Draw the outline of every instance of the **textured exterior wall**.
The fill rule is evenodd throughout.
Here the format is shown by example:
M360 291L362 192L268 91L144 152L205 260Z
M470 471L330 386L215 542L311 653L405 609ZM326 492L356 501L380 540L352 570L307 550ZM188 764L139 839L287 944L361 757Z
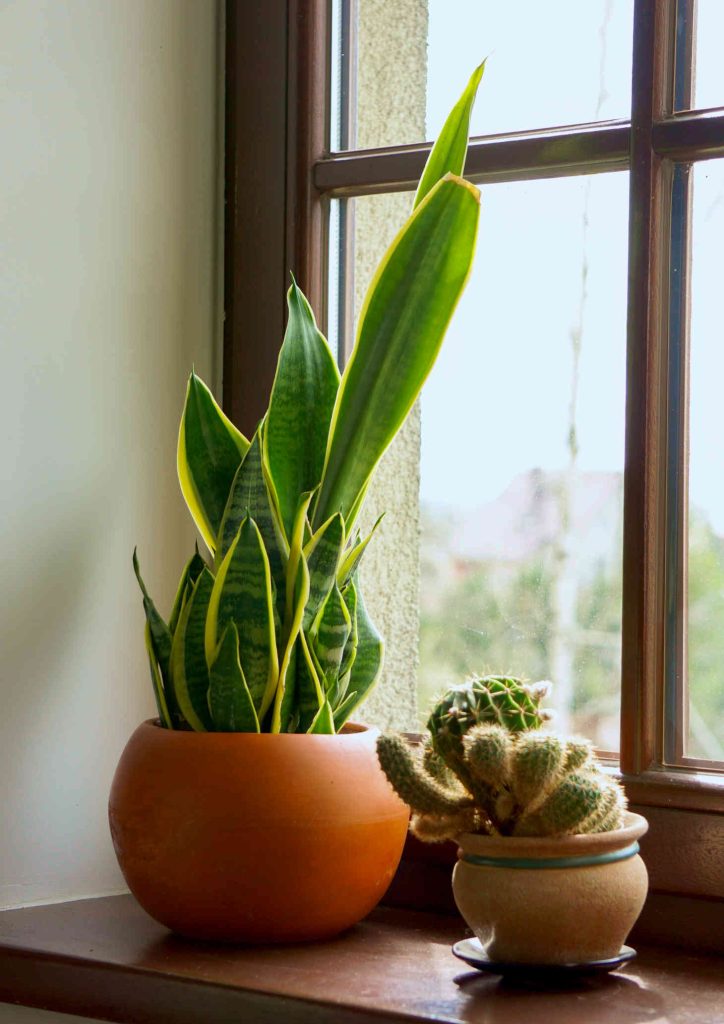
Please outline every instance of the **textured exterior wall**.
M365 506L362 524L369 528L383 510L387 514L365 556L361 574L367 606L386 643L385 663L381 680L359 717L378 726L417 729L417 677L419 622L419 480L420 410L416 407L380 465ZM358 123L356 145L362 148L419 140L425 138L427 18L427 0L360 0L358 34ZM411 194L396 194L355 199L355 309L358 313L372 275L388 245L410 212Z

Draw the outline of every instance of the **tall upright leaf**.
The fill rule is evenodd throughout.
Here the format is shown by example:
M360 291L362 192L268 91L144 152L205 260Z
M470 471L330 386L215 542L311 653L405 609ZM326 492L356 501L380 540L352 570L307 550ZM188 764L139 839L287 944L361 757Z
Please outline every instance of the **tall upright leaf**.
M369 617L359 588L357 588L357 623L358 637L357 650L349 684L349 692L355 694L355 700L344 701L344 711L340 708L335 716L335 726L338 730L369 693L379 678L382 662L384 645L379 633Z
M336 514L323 524L304 548L310 575L310 593L304 613L303 628L308 631L313 625L315 617L324 604L335 583L337 571L345 541L344 521L340 515Z
M369 289L360 318L357 340L337 395L323 475L313 517L314 528L339 511L352 529L347 517L378 462L403 423L435 361L448 324L469 275L474 252L479 212L479 191L455 175L446 175L418 206L388 250Z
M457 175L463 175L467 149L471 111L476 97L477 91L485 69L485 60L475 70L460 98L449 114L428 158L416 192L413 209L417 207L429 192L445 174L450 173Z
M314 638L314 650L323 673L328 691L334 686L339 675L347 643L352 632L352 625L349 611L336 584L330 593L320 616L317 634Z
M210 712L216 731L245 732L260 732L259 722L240 662L239 653L239 638L235 623L229 622L223 634L219 647L209 672L210 682L208 700Z
M294 583L291 589L292 597L284 627L285 645L280 664L277 687L275 694L270 728L270 732L279 732L286 728L290 717L293 713L291 698L296 686L295 661L297 654L297 640L301 631L304 609L309 596L310 580L308 567L301 547L293 562L291 556L287 572L295 571ZM294 542L292 546L293 552L295 547Z
M368 545L386 514L382 513L377 519L369 533L362 539L356 542L346 553L339 566L337 573L337 582L341 590L347 585L358 568L362 557Z
M314 656L304 632L300 631L297 641L296 680L296 705L299 718L299 731L306 732L326 698L323 682L323 673Z
M219 566L234 540L244 518L250 516L256 524L262 537L269 561L272 578L280 598L282 611L284 606L284 572L288 549L273 510L262 463L261 427L254 434L249 449L234 478L218 534L215 561Z
M181 611L173 640L170 663L172 683L176 699L184 718L194 731L209 731L213 726L208 705L209 673L205 653L205 623L214 580L209 569L205 566L193 587L191 595Z
M174 602L168 625L170 633L174 635L180 614L185 602L190 596L197 579L206 566L206 564L197 549L185 568L182 575Z
M145 627L145 642L148 656L153 688L160 722L165 728L174 729L174 724L169 711L164 682L161 675L151 637L150 627L147 620Z
M256 710L271 700L278 678L278 663L275 632L273 598L269 562L258 527L252 518L247 517L242 523L235 539L218 571L210 599L206 618L205 643L207 663L212 664L218 643L229 622L234 622L238 635L239 659Z
M289 317L272 391L265 429L266 456L287 538L291 535L297 503L302 493L316 488L321 478L331 417L339 384L339 372L328 344L318 329L310 305L294 281L288 292Z
M200 532L212 553L234 476L249 447L249 442L223 413L205 384L192 372L188 383L186 400L178 437L177 465L179 480L185 500Z

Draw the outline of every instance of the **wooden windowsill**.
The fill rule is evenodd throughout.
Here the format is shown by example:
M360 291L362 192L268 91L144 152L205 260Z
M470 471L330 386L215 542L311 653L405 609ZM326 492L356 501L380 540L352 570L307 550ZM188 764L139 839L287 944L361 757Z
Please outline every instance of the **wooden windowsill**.
M496 978L472 972L452 956L449 946L465 933L459 919L425 913L381 908L343 937L323 943L289 947L243 948L196 943L176 938L151 920L129 895L0 912L0 1000L131 1024L189 1024L233 1021L335 1024L380 1020L407 1022L555 1022L559 1024L638 1024L645 1021L709 1024L721 1021L724 1002L724 974L722 959L663 949L642 949L637 960L613 975L587 981L575 989L539 992L514 987Z

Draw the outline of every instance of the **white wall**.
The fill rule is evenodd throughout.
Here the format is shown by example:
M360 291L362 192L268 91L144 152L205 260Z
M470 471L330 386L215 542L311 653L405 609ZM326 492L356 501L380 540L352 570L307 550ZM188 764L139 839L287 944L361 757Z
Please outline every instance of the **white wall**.
M216 0L0 0L0 478L0 907L114 892L123 888L108 835L105 804L113 770L129 733L154 710L142 637L143 614L131 567L131 550L138 544L142 567L161 608L167 609L193 539L175 477L175 443L185 384L192 361L207 380L218 374L219 56L219 15Z

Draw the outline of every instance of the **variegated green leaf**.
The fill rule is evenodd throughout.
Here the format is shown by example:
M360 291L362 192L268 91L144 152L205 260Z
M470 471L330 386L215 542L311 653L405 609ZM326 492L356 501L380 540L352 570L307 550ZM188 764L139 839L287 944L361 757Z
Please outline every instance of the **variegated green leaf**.
M249 447L249 442L223 413L205 384L193 372L189 379L185 405L179 432L177 459L178 476L185 500L200 532L212 554L234 476Z
M338 678L347 643L352 631L350 614L339 590L336 584L329 595L321 614L317 633L313 641L315 653L325 679L325 689L329 692Z
M175 727L182 724L182 719L173 691L170 681L170 660L172 637L168 626L159 613L145 586L141 575L136 551L134 549L133 558L133 565L135 574L143 596L143 604L147 622L149 642L161 676L168 714Z
M471 113L479 85L485 69L485 60L474 71L462 95L448 116L427 160L415 197L413 209L422 201L429 192L446 173L450 172L456 175L463 175L466 157Z
M448 324L469 275L475 247L479 212L479 191L469 183L452 175L446 175L417 207L388 250L369 289L361 314L356 344L337 394L323 474L312 522L313 529L339 510L349 525L348 513L354 508L373 471L411 409L435 361Z
M252 698L248 688L240 662L239 653L239 636L234 622L229 622L224 632L209 673L209 688L208 701L210 713L216 731L239 732L259 732L259 723Z
M307 580L309 586L309 572L304 553L305 536L307 528L307 514L314 492L309 491L302 494L298 501L290 539L289 557L286 570L284 626L287 631L297 606L297 600L300 582L299 573L299 562L304 561ZM305 603L309 593L308 588Z
M310 575L310 593L304 615L303 628L306 632L312 628L316 616L323 606L335 583L336 576L345 542L344 522L340 514L336 514L320 527L304 548Z
M290 733L297 732L299 728L300 716L298 702L297 666L298 662L298 643L295 643L291 650L284 676L284 685L279 714L280 732L286 732Z
M339 382L339 372L327 342L317 328L312 311L302 292L294 282L288 292L289 317L272 391L265 431L266 456L287 538L291 535L299 495L316 488L321 478L331 417Z
M291 554L288 570L294 564L296 568L296 576L292 591L292 597L284 630L285 638L285 646L281 661L270 728L270 732L279 732L286 728L286 723L292 712L288 692L289 688L296 685L296 675L293 661L296 649L296 643L300 633L304 611L309 595L309 572L301 546L292 541L292 552L296 551L293 564Z
M160 722L166 728L173 730L174 726L169 711L165 693L164 686L152 642L149 624L147 620L145 627L145 639L151 674L152 683Z
M349 613L350 623L350 633L346 643L341 663L334 686L328 692L329 698L336 715L339 705L346 697L351 675L351 671L356 655L358 641L357 618L356 606L357 602L357 592L354 582L350 581L342 593L342 597Z
M313 721L326 698L323 684L322 671L315 658L304 632L300 631L297 643L296 680L296 701L299 717L299 731L306 731Z
M362 557L368 545L385 515L383 512L378 518L367 536L353 545L346 553L339 567L337 575L337 582L341 590L347 585L359 566Z
M233 542L219 568L211 595L206 621L205 646L207 661L210 665L221 636L230 621L235 623L239 639L239 655L246 682L257 710L265 708L272 700L278 677L278 663L274 619L274 606L269 562L258 527L252 518L248 517L243 521Z
M340 677L350 671L353 665L356 654L358 639L357 612L357 588L353 580L350 580L346 587L341 592L350 617L351 631L347 641L340 669Z
M174 635L182 608L190 596L194 585L206 565L197 549L184 570L181 578L169 621L169 630L172 636Z
M205 651L205 623L214 580L210 571L204 566L180 615L172 646L171 657L171 676L176 700L187 723L196 731L207 731L213 728L208 705L209 674Z
M334 723L336 731L339 732L354 709L359 703L356 692L351 692L344 700L334 712Z
M280 525L273 510L262 463L261 427L255 433L248 451L234 478L218 535L216 557L217 566L221 563L236 536L243 519L249 516L255 521L262 537L269 561L272 579L283 603L284 597L284 573L288 550Z
M335 724L338 729L367 696L379 677L382 663L383 649L383 642L376 628L369 617L359 588L357 588L357 607L356 612L358 635L357 650L349 685L350 692L355 694L355 701L345 701L344 714L335 715Z
M335 722L331 707L328 700L325 700L322 706L319 710L308 730L309 734L335 734Z

